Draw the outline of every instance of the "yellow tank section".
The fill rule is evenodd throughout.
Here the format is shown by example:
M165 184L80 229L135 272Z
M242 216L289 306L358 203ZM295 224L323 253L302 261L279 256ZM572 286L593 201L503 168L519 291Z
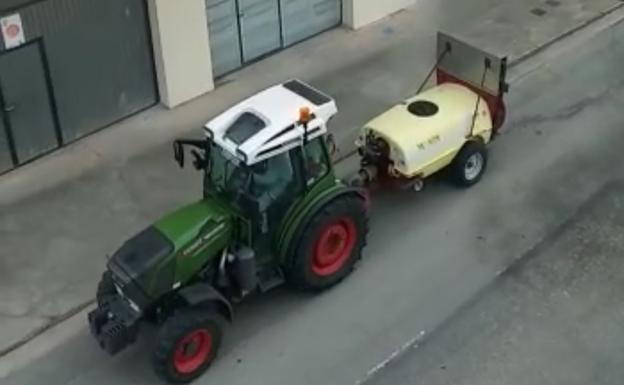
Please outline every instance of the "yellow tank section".
M387 141L391 148L391 157L395 164L395 170L407 177L421 176L426 177L447 166L469 138L478 95L470 89L457 84L445 83L431 88L388 110L367 123L362 131L364 135L369 131ZM472 136L480 136L486 144L490 141L492 129L492 120L485 100L480 99ZM421 100L428 101L438 106L438 111L430 116L418 116L409 111L408 107L412 102Z

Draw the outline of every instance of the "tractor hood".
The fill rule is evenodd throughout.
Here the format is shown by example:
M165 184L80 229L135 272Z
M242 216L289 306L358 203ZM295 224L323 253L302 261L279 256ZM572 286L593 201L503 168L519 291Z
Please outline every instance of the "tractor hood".
M156 298L170 290L175 282L185 281L191 277L211 258L222 248L229 243L233 222L233 216L228 209L211 200L207 199L189 205L169 214L124 243L121 248L114 253L108 264L121 290L138 303Z
M208 198L186 206L160 219L154 226L164 234L173 243L178 251L188 245L192 241L201 233L204 237L213 230L217 228L227 227L231 227L231 219L234 215L227 207L223 207L213 199Z
M174 244L152 225L145 229L124 243L112 256L109 262L110 269L115 272L117 276L127 278L123 281L132 281L136 280L146 271L148 271L156 265L160 261L167 258L174 250Z

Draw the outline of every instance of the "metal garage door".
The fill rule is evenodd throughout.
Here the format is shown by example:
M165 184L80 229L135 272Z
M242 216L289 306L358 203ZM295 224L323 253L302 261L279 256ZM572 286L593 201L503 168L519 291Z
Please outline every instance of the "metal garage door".
M3 115L1 120L0 118L0 173L10 170L13 166L13 160L11 156L11 148L9 140L9 134L6 128L5 119ZM4 115L5 111L1 110L0 114Z
M56 124L51 100L51 96L41 55L41 49L39 44L35 42L13 50L0 54L0 107L2 107L4 132L0 133L7 141L10 137L9 147L2 146L5 151L9 149L16 163L24 163L41 155L59 146ZM8 169L5 155L4 166L0 166L3 170Z
M280 0L281 4L281 11L283 42L284 46L288 46L323 31L336 26L341 23L341 0Z
M259 58L274 51L291 45L340 24L342 17L342 0L206 0L206 6L214 75L218 77L238 68L244 64Z
M207 0L207 13L210 41L214 77L217 77L238 68L242 65L238 20L238 16L236 0Z
M23 26L25 45L8 50L0 43L0 173L34 158L60 145L70 142L150 106L157 102L157 91L145 0L11 0L9 11L5 0L0 5L0 16L20 17Z
M145 0L47 0L29 2L27 6L16 10L22 17L27 41L41 40L45 59L48 66L53 96L55 100L63 142L67 143L156 103L157 95Z
M281 44L279 17L279 4L278 0L238 0L240 29L243 60L247 62L280 48Z

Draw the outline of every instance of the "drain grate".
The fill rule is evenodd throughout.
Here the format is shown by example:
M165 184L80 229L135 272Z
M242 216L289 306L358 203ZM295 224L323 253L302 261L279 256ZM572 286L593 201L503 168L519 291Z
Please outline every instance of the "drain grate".
M552 7L556 7L560 5L561 5L561 1L557 0L546 0L545 3L550 6Z
M530 11L533 15L542 16L546 14L547 12L547 11L541 8L535 8Z

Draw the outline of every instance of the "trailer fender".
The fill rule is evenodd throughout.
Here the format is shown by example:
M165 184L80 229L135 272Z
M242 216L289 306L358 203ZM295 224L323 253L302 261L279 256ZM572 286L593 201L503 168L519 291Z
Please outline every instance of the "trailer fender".
M218 291L211 285L206 283L205 283L197 283L183 288L178 292L178 296L184 301L187 306L204 306L215 305L220 313L231 323L233 319L233 311L232 304Z

